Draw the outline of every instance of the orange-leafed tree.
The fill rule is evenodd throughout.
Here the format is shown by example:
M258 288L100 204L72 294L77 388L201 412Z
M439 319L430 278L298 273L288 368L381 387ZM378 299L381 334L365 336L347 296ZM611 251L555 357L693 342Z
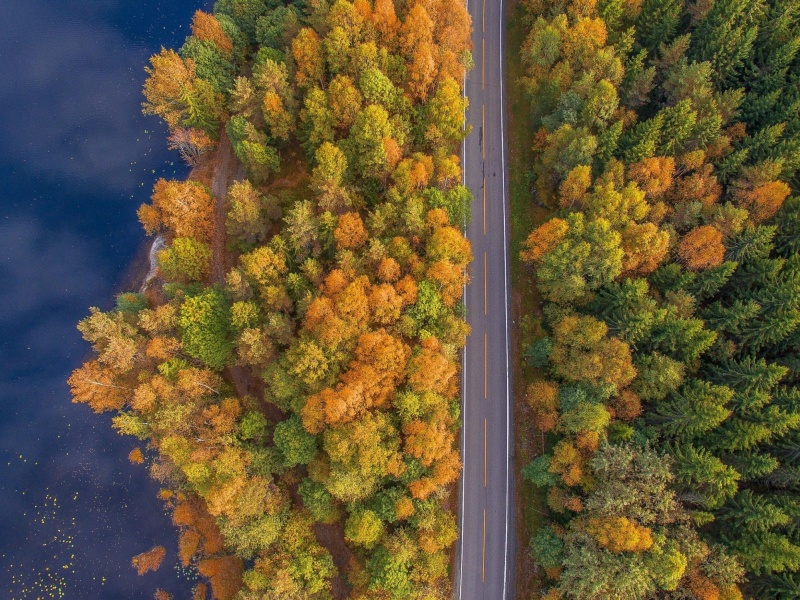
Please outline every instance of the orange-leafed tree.
M380 280L391 283L396 281L400 277L401 271L400 265L394 258L388 257L383 257L378 266L377 275Z
M461 473L462 465L459 452L451 447L451 450L439 459L433 466L433 482L439 486L445 486L457 480Z
M697 600L721 600L720 589L713 581L699 573L693 573L688 577L687 588Z
M191 59L183 59L175 51L163 49L160 53L150 58L151 67L146 68L148 76L143 89L145 100L142 106L144 114L160 116L171 129L181 126L201 129L211 136L216 136L219 124L224 116L224 99L222 94L216 92L210 82L196 76L195 62Z
M416 153L413 157L402 160L397 166L391 177L396 185L403 193L409 193L413 191L417 191L427 186L433 173L433 161L432 157L420 153Z
M403 306L403 300L392 285L388 284L380 284L371 287L369 297L369 301L372 313L373 321L379 325L390 325L396 322L400 317Z
M214 200L206 187L196 181L170 181L160 178L155 185L150 205L144 204L139 208L138 215L147 233L151 235L165 230L173 237L186 237L208 242L211 238L214 220Z
M150 550L133 557L132 561L132 565L137 571L138 575L143 575L148 572L157 570L161 565L166 554L166 549L162 546L155 546Z
M195 530L186 528L180 533L179 540L179 558L183 566L189 566L193 557L200 547L201 537L199 533Z
M150 62L152 66L145 69L148 74L143 90L146 100L143 107L145 113L160 116L171 129L179 126L185 116L186 106L181 100L182 94L191 87L196 76L194 62L190 60L184 61L175 51L162 48L161 52L151 57Z
M414 3L406 15L400 30L400 49L407 59L413 59L415 50L422 44L430 46L433 42L433 30L434 24L423 3L419 1Z
M677 179L669 195L673 204L692 202L700 202L705 207L709 207L717 203L722 193L722 189L716 177L713 173L714 169L712 164L704 164L694 172Z
M430 265L426 273L429 278L439 284L439 292L445 305L452 308L461 297L464 284L469 280L463 268L447 260L438 260Z
M428 97L429 93L437 75L437 66L434 53L436 49L434 45L424 41L420 41L414 50L411 61L408 65L408 88L412 98L419 101L424 102Z
M406 366L410 355L410 348L401 340L391 335L384 328L375 331L364 333L359 337L355 352L355 359L350 364L348 370L342 374L341 381L345 384L352 384L359 383L362 387L366 399L371 406L382 406L394 392L395 388L405 375Z
M431 391L447 397L453 397L457 390L457 381L455 376L457 372L457 366L447 359L441 352L441 345L435 337L429 337L422 341L420 350L414 355L409 364L409 370L408 383L414 391Z
M198 563L198 570L200 574L208 579L211 586L213 597L217 600L232 600L238 592L242 586L243 564L240 558L232 556L206 558Z
M733 198L737 205L748 210L752 219L756 222L761 222L775 215L791 192L790 187L784 182L777 179L780 175L782 165L778 162L767 161L756 165L742 169L742 177L734 182Z
M642 412L642 406L641 399L637 394L630 390L623 390L614 400L612 405L616 419L617 418L624 421L630 421L639 416Z
M552 431L555 427L558 421L558 385L549 381L539 380L528 385L526 398L533 410L533 417L535 426L542 431L547 432Z
M450 419L439 411L439 415L435 413L429 420L416 419L406 424L402 429L405 436L405 452L420 460L423 466L428 467L446 457L452 450L455 437L450 425Z
M196 166L204 155L214 147L215 143L207 133L199 129L191 128L176 127L171 132L168 138L168 148L171 150L177 150L180 154L182 159L190 166Z
M568 486L574 486L579 484L584 476L584 459L577 447L570 441L563 439L554 447L549 470L553 473L560 475L564 484Z
M628 166L627 170L629 179L637 183L639 187L649 199L655 199L661 197L672 187L675 174L675 159L671 157L649 157Z
M135 447L128 455L128 460L133 464L142 464L144 461L144 457L141 448Z
M230 56L233 50L233 44L229 36L225 33L216 17L201 10L197 10L194 15L191 26L192 35L201 40L208 41L214 44L226 57Z
M325 68L323 51L321 39L314 29L305 26L292 41L291 51L297 67L296 78L297 84L302 87L322 83Z
M369 279L365 276L360 276L351 282L339 293L335 295L334 303L337 315L346 322L360 328L364 328L368 322L370 317L370 308L368 298L368 294L370 287Z
M472 46L470 37L472 21L464 3L459 0L425 0L430 14L435 15L434 22L434 39L438 50L439 80L449 77L461 82L465 72L465 66L464 55Z
M86 363L74 371L68 380L74 402L80 402L88 404L93 411L97 413L112 410L119 410L133 398L134 387L122 385L115 379L113 371L108 367L101 365L98 361L94 360Z
M400 23L395 10L394 0L375 0L374 7L372 14L372 20L377 31L380 35L384 43L391 46L400 28Z
M192 600L207 600L207 588L206 584L200 583L193 588L192 595Z
M528 262L535 262L541 260L543 256L556 247L564 238L569 230L569 226L566 221L558 218L553 218L536 229L528 236L523 244L523 249L520 253L522 260Z
M271 136L276 139L284 141L288 140L291 132L294 126L294 118L292 114L288 109L283 99L280 94L273 90L269 90L264 93L261 108L265 124Z
M172 522L177 526L184 527L199 534L203 552L207 555L213 555L221 552L224 547L224 539L213 517L209 514L203 501L196 497L185 497L179 493L179 498L173 512Z
M352 250L361 247L368 239L369 235L360 216L357 212L349 212L340 216L334 234L338 247Z
M678 248L678 255L682 263L689 269L695 271L719 266L724 261L725 251L722 233L714 227L709 225L695 227L680 240Z
M416 281L410 275L406 275L395 284L395 288L402 299L405 305L413 304L417 301L418 293L418 287Z

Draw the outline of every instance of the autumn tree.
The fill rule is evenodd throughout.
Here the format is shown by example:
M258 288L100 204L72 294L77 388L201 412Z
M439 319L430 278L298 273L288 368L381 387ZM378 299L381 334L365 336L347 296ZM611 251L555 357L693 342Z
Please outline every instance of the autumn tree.
M705 225L697 227L685 235L680 241L678 249L678 256L689 270L698 270L718 266L724 261L725 247L722 242L722 233L712 226Z
M425 133L426 139L434 145L443 144L451 146L460 141L470 132L463 125L463 116L468 107L468 102L466 97L462 95L460 85L450 78L448 78L438 84L435 93L426 104L428 125Z
M534 263L541 260L544 256L555 248L565 237L569 229L567 222L561 219L554 218L541 225L528 236L523 245L523 249L520 254L522 260Z
M321 82L324 74L324 64L320 37L313 29L306 27L301 29L292 42L292 55L297 65L297 70L296 79L299 86L311 85L315 83Z
M340 216L334 234L338 247L348 249L356 249L363 245L368 239L368 233L358 213L350 212Z
M368 510L359 510L351 514L348 518L345 527L345 537L354 543L369 549L373 548L380 540L383 536L384 530L383 524L376 514L372 511Z
M229 188L227 195L228 209L226 215L226 228L228 235L236 237L247 243L252 243L263 240L267 237L270 221L278 215L278 209L273 200L262 196L248 180L234 182Z
M212 252L207 244L190 237L180 237L173 240L168 248L158 253L158 261L161 271L168 280L183 283L206 280L209 274Z
M97 361L88 361L73 372L68 381L74 401L87 403L96 413L111 410L119 410L131 399L134 388L123 385L115 378L115 374L109 367L105 367Z
M191 27L192 35L202 41L207 41L212 43L225 55L229 57L233 50L233 44L231 40L225 32L216 17L212 14L205 13L201 10L197 10L194 15L192 20Z
M737 205L748 210L753 220L758 223L770 218L775 215L791 192L789 185L777 179L780 175L782 164L766 162L759 165L744 168L742 172L742 178L734 182L733 198Z
M197 76L194 59L184 59L172 50L163 49L160 53L150 57L151 67L147 68L148 77L144 85L144 93L146 100L143 104L144 114L161 116L171 129L182 126L204 130L210 137L216 137L218 125L224 116L222 96L215 91L210 83Z
M213 225L214 200L207 188L198 182L190 181L181 182L159 179L155 184L151 202L140 207L138 213L146 232L151 235L165 229L172 236L186 238L194 238L202 242L208 242L211 237Z
M598 518L590 519L586 525L586 530L597 542L600 546L614 552L642 552L650 549L654 543L651 531L624 517L611 517L603 519Z
M552 362L559 376L571 381L584 381L594 384L611 384L621 389L631 383L636 375L636 371L632 363L629 346L618 339L607 336L608 330L606 324L591 317L570 315L565 317L553 326Z

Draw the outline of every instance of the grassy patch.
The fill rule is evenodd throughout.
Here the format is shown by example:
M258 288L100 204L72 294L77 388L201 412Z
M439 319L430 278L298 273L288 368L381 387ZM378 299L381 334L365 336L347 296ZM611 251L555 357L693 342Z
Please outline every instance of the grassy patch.
M526 35L521 7L513 1L508 4L506 42L506 79L510 181L510 209L511 233L510 250L514 325L512 340L514 363L515 399L514 407L516 496L517 508L517 536L518 544L516 597L529 599L540 590L542 581L541 573L535 568L528 552L528 542L539 526L545 510L544 493L521 477L520 469L534 457L543 452L545 440L532 426L531 410L525 399L528 384L540 375L539 370L527 366L523 359L523 349L541 334L541 302L532 273L520 260L519 255L522 244L531 231L550 217L550 211L537 205L531 193L527 175L533 161L532 141L534 132L530 120L529 102L518 82L524 73L519 52Z

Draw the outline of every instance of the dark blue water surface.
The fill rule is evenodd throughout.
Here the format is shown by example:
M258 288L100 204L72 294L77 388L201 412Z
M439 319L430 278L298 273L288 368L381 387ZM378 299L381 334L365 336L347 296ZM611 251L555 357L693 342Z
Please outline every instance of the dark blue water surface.
M94 416L85 406L71 404L65 380L89 350L74 327L92 305L108 308L144 238L134 214L158 176L184 177L186 170L166 148L164 128L153 118L140 115L141 89L147 58L162 46L178 46L186 35L193 10L210 3L199 0L3 0L0 17L0 317L0 598L7 600L63 598L81 600L151 598L156 587L163 587L180 599L190 596L191 577L177 566L175 534L144 468L131 466L125 458L135 443L112 432L109 415ZM169 551L161 571L138 578L129 562L132 556L159 543Z

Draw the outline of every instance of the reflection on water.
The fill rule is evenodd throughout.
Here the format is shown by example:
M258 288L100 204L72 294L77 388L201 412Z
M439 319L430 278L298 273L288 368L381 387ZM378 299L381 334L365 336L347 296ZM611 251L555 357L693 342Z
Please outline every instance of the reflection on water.
M0 176L0 458L0 598L12 600L62 598L82 600L150 598L158 586L187 599L193 574L182 572L177 563L175 533L156 496L157 488L142 468L129 465L125 457L134 444L111 431L108 415L92 415L85 406L71 405L65 379L88 351L74 326L92 304L109 308L113 293L143 238L134 214L157 176L183 176L186 170L165 150L164 131L154 120L138 114L144 61L162 45L178 45L186 34L193 10L210 5L200 0L6 0L0 22ZM129 563L132 556L159 543L169 552L161 571L138 578Z

